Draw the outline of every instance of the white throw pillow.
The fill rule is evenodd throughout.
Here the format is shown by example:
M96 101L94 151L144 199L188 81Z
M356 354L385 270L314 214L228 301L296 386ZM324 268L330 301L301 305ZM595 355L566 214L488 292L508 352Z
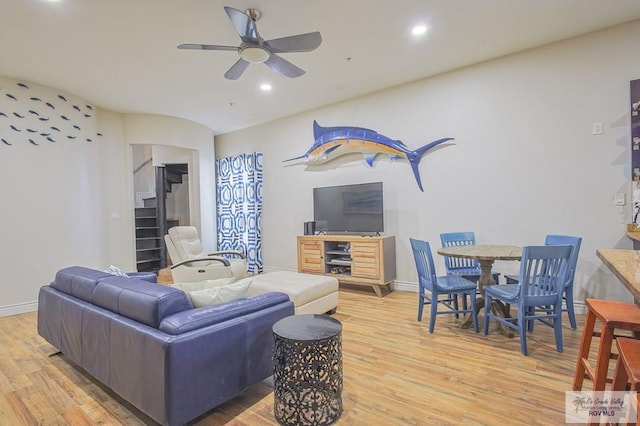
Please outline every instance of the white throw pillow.
M200 307L215 304L224 303L245 297L251 283L251 280L243 280L233 283L225 285L215 285L219 280L208 280L212 282L210 288L201 289L188 292L188 294L192 302L195 307Z
M221 278L223 279L201 281L199 282L177 283L171 284L170 286L178 289L183 291L187 293L194 291L206 289L219 286L231 284L235 280L232 278Z
M113 265L111 265L104 271L112 275L124 277L129 277L129 276L125 271L118 267Z

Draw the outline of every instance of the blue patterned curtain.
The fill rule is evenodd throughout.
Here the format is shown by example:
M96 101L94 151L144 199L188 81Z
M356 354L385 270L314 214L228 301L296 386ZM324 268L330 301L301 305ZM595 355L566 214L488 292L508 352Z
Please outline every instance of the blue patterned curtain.
M216 160L217 180L217 236L218 250L238 250L246 254L249 273L259 273L263 270L261 229L262 213L262 190L263 180L262 153L255 152Z

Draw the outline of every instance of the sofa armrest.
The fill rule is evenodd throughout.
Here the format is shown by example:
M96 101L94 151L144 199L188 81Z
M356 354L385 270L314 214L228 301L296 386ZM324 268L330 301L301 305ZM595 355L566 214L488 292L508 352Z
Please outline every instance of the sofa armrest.
M266 308L280 304L287 303L291 304L291 316L294 312L293 303L286 294L277 292L269 292L249 298L188 310L165 317L160 324L159 329L167 334L176 335L184 333L245 315L262 310Z

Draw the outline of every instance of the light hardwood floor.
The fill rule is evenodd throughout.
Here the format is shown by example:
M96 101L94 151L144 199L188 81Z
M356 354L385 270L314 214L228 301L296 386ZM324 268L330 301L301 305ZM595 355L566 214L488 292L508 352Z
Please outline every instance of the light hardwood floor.
M579 316L578 331L571 330L565 316L564 327L565 353L556 353L552 329L539 325L528 339L530 356L521 356L518 338L507 339L493 328L488 336L459 328L453 316L439 316L433 335L428 333L427 322L416 322L417 293L393 292L380 299L370 290L341 287L339 308L335 316L343 325L344 412L337 425L533 425L564 425L565 391L570 390L584 316ZM73 365L63 356L48 356L56 350L36 333L36 312L0 318L0 425L71 425L120 424L131 425L154 424L151 420ZM266 380L193 422L198 425L274 425L272 381Z

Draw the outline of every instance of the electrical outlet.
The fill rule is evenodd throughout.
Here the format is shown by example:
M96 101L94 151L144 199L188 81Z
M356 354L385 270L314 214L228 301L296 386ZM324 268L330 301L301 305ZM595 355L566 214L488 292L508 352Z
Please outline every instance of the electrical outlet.
M595 135L602 134L603 132L603 123L601 122L594 122L593 125L592 130L592 134Z

